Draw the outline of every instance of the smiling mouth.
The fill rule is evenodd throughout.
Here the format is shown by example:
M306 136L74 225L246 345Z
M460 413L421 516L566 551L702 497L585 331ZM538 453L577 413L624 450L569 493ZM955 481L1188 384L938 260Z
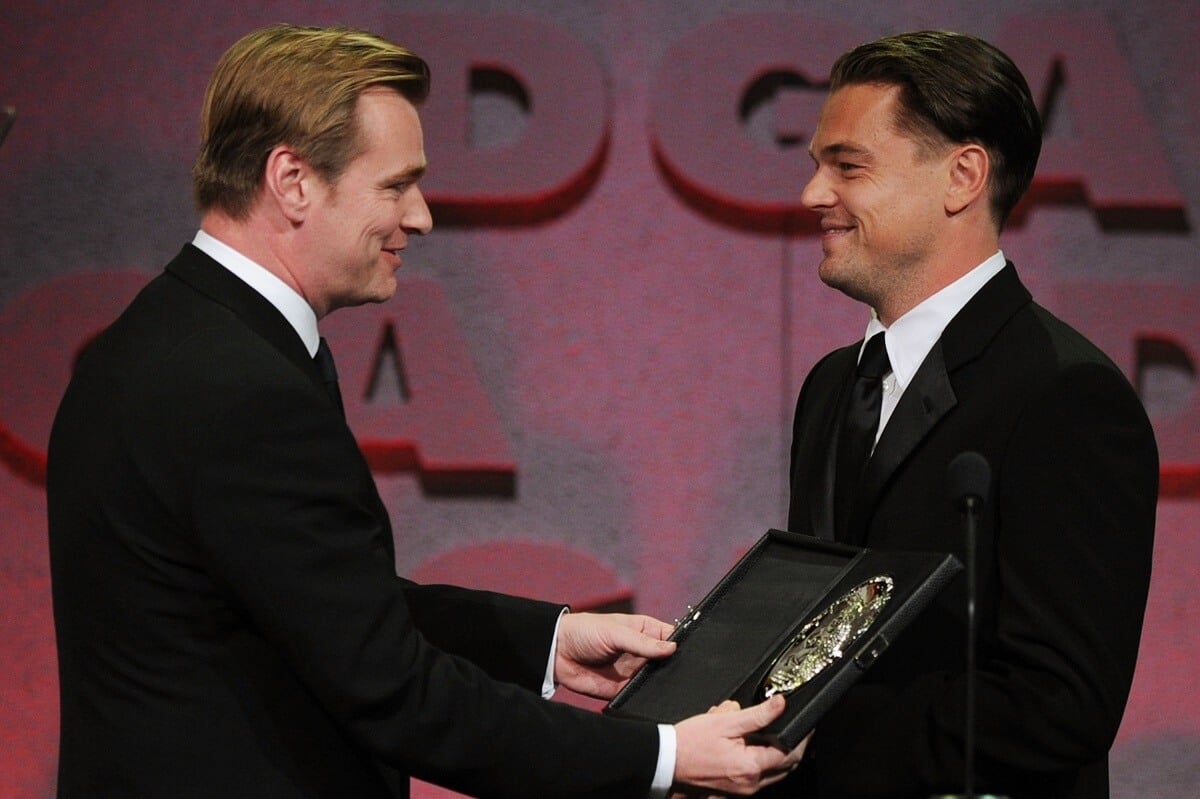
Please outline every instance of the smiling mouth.
M847 237L856 229L856 225L830 222L821 222L821 239L822 251L827 255L838 248L840 239Z
M821 220L822 239L832 240L848 234L856 230L857 226L853 223L828 220Z

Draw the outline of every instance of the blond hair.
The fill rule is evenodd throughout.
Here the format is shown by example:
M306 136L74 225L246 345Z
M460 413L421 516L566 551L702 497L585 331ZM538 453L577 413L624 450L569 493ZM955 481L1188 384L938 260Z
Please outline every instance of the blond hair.
M360 150L356 111L358 97L368 88L386 85L416 105L425 99L430 88L427 63L413 53L372 34L347 28L318 28L278 25L252 32L237 42L221 57L207 88L201 118L201 146L192 172L195 203L202 212L217 208L237 220L246 217L260 185L269 153L280 144L288 144L329 183L334 183Z

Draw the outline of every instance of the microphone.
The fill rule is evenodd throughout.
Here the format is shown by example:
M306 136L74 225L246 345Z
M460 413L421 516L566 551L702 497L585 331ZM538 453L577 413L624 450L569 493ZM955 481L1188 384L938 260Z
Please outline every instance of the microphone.
M966 559L967 601L965 762L965 787L967 799L974 799L976 703L976 546L978 514L989 498L991 479L990 465L983 456L973 451L963 451L949 463L947 478L949 494L955 505L965 513L964 530Z
M986 503L990 493L991 471L987 460L977 452L963 451L952 460L948 468L948 490L956 506L969 512L976 506L981 506Z

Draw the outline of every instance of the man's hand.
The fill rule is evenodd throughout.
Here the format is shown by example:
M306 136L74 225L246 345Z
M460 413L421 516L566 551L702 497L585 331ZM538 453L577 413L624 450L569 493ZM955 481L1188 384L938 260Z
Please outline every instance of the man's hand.
M666 657L675 651L675 643L664 640L672 633L672 626L649 616L620 614L566 613L559 624L553 677L557 683L579 693L601 699L611 699L647 660Z
M763 703L741 710L732 702L726 702L706 714L689 718L676 725L677 751L674 781L676 789L686 795L717 793L726 794L749 795L781 779L793 770L802 759L808 738L790 752L784 752L770 746L748 745L744 739L745 735L763 728L780 716L786 706L785 698L777 694Z

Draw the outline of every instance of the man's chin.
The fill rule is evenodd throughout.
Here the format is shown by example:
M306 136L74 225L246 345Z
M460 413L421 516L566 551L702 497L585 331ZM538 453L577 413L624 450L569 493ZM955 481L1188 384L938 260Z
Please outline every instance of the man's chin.
M826 255L820 263L818 270L819 279L826 285L840 291L844 291L843 286L847 280L847 276L835 261Z
M370 304L380 304L388 301L395 295L397 287L394 282L389 289L383 289L366 294L343 298L334 304L329 312L331 313L336 310Z
M842 268L827 257L821 263L818 272L819 278L825 285L842 293L850 298L860 302L865 301L861 281L856 280L851 270Z
M372 287L373 289L367 297L361 303L379 304L390 300L396 294L398 287L398 283L394 275L389 273L387 277L378 284Z

